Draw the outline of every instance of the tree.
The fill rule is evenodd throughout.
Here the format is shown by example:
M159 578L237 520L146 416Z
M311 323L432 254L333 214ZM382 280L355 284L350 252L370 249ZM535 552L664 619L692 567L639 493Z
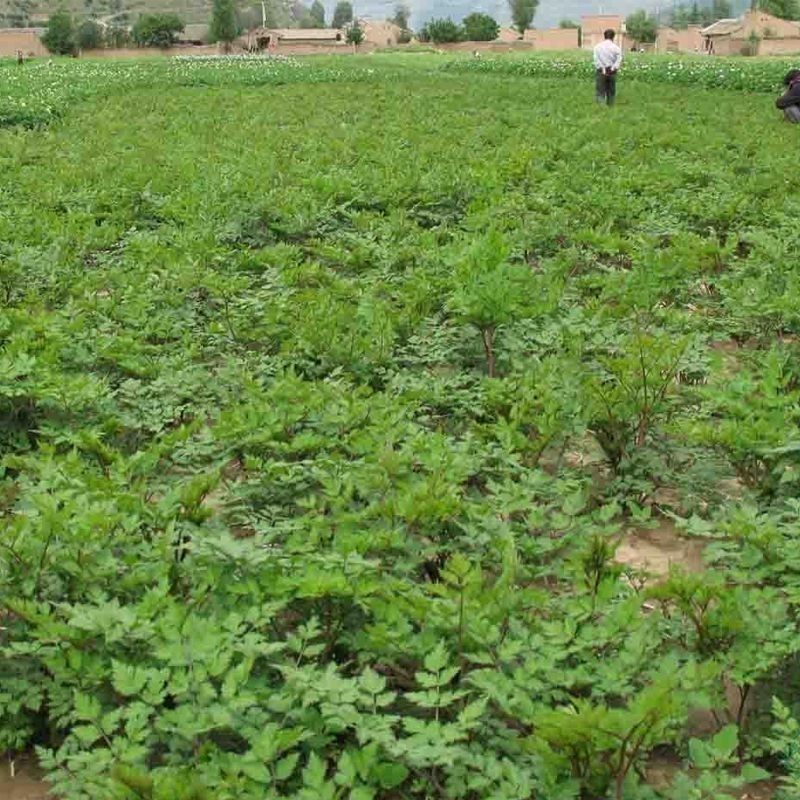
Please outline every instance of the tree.
M239 28L236 16L236 11L233 0L213 0L212 15L209 31L209 37L211 42L220 42L224 44L226 51L229 47L231 42L235 40L239 33Z
M127 46L130 42L130 31L124 26L113 25L106 28L105 35L105 41L107 45L112 48L121 48Z
M347 43L357 46L363 42L365 34L363 29L356 19L346 30L346 39Z
M559 28L564 29L580 29L580 24L572 20L568 19L562 19L559 24Z
M395 11L394 15L390 21L397 25L402 31L409 30L410 8L404 4L400 3L395 6Z
M76 51L76 41L74 24L71 15L62 7L54 15L50 17L41 39L48 51L57 55L70 55Z
M677 30L686 29L690 23L690 17L688 9L684 4L681 4L674 8L671 17L670 23L673 28Z
M177 34L184 31L185 25L176 14L147 14L139 16L132 30L132 38L137 45L164 48L170 47L177 40Z
M464 33L463 29L449 18L443 19L434 19L427 22L420 34L420 41L431 41L437 44L457 42L464 40Z
M653 42L656 40L658 24L655 18L651 16L644 10L638 10L629 15L626 19L625 23L628 36L638 43Z
M353 21L353 8L351 3L346 0L339 0L336 5L333 16L332 23L332 28L343 28Z
M712 11L712 22L717 20L731 18L733 15L732 5L730 0L713 0L711 9Z
M791 20L800 17L800 8L798 4L798 0L758 0L753 4L757 9L781 18Z
M539 0L507 0L511 14L513 24L520 33L524 33L524 31L530 27L536 12L538 6Z
M103 31L100 25L92 20L85 20L78 28L76 34L76 43L78 48L82 50L98 49L102 47L104 43Z
M462 20L465 38L469 41L492 41L496 39L498 35L500 27L496 20L487 14L476 12L470 14Z
M314 1L310 9L310 16L316 28L325 28L325 8L319 0L314 0Z

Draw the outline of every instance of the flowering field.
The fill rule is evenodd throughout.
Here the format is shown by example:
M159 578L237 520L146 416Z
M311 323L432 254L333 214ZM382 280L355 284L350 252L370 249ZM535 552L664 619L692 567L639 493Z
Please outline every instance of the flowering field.
M700 87L765 92L777 92L788 69L798 66L798 59L778 58L753 58L683 57L640 55L627 55L621 75L626 79ZM461 73L470 72L537 77L589 77L593 75L593 67L590 55L585 53L568 54L542 54L520 57L491 57L453 60L444 65L443 69Z
M585 63L559 81L444 71L437 55L404 66L400 57L309 61L217 60L101 64L60 62L1 67L3 91L32 115L0 131L0 766L37 759L57 800L711 800L800 796L800 195L795 177L800 130L782 122L768 95L626 80L614 110L595 105Z
M224 84L235 85L262 85L295 82L337 81L342 79L355 80L370 73L364 69L343 69L332 66L321 67L310 62L284 57L221 56L217 57L182 57L144 61L37 60L19 68L14 61L0 61L0 127L12 125L32 126L47 123L61 116L67 108L80 101L126 91L133 88L160 85L166 90L173 86Z

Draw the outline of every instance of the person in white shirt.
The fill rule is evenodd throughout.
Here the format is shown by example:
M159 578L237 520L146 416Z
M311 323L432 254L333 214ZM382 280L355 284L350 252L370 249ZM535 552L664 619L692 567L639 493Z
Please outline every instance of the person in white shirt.
M613 105L616 95L616 76L622 62L622 49L614 42L615 32L612 28L604 31L604 41L596 45L593 52L596 75L596 88L597 102Z

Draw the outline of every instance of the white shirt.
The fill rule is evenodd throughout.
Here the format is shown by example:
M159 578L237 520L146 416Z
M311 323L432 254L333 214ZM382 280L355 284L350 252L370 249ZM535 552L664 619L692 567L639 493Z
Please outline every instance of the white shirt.
M604 70L609 69L616 71L620 68L622 61L622 51L620 47L611 40L605 39L595 46L593 52L595 68Z

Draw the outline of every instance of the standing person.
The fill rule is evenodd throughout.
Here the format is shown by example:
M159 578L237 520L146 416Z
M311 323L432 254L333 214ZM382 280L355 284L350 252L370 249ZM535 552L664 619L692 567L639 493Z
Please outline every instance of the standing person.
M23 51L21 50L17 50L17 64L19 65L23 65L24 63L24 58Z
M595 46L593 53L596 76L596 87L597 103L606 102L609 106L614 104L616 93L616 76L622 62L622 49L614 42L615 32L612 28L604 31L604 40Z
M776 108L783 110L785 119L792 123L800 123L800 70L794 69L788 72L784 78L783 83L786 88L785 93L776 100Z

